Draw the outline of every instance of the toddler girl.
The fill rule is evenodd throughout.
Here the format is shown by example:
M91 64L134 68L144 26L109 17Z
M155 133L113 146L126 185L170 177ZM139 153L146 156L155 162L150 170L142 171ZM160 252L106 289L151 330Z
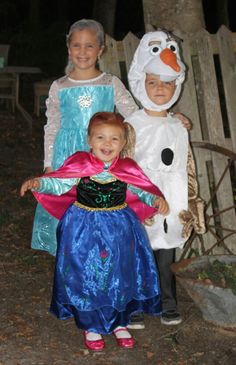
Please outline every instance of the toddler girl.
M160 295L159 282L152 251L144 228L139 219L143 220L157 213L168 214L168 205L159 189L153 185L143 172L132 159L119 157L127 141L127 126L119 114L103 112L94 114L88 128L88 144L91 148L91 152L78 152L67 159L62 167L55 171L38 178L31 179L23 183L20 193L22 197L27 190L32 189L36 198L50 214L60 219L57 232L58 244L56 259L53 292L50 311L60 319L74 317L77 326L84 331L84 339L86 347L91 350L102 350L105 345L102 335L113 333L119 347L133 348L134 340L126 328L132 313L141 311L157 316L160 312Z

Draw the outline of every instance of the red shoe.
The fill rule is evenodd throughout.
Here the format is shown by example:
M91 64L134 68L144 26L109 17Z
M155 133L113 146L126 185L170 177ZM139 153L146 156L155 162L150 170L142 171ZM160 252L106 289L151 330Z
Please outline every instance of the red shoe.
M95 340L88 340L87 337L86 337L89 332L88 331L84 331L84 343L86 347L90 350L95 351L102 351L105 347L105 343L103 339Z
M129 333L126 327L122 328L119 328L114 330L113 333L115 335L116 339L117 344L119 347L126 348L133 348L135 344L135 342L134 338L130 337L124 338L118 338L116 335L119 332L123 331L127 331Z

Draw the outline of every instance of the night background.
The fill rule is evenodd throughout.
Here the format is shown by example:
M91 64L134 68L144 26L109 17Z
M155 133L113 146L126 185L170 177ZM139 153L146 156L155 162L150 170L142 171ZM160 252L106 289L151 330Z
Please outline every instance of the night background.
M178 285L178 305L184 320L183 324L177 328L161 325L159 318L145 317L146 329L133 332L138 346L133 350L118 349L114 336L106 336L106 348L104 352L91 354L84 346L82 332L78 331L72 319L68 321L59 321L48 313L48 307L50 302L55 258L45 252L31 249L30 243L36 202L30 193L23 198L19 198L19 189L23 181L30 177L41 175L43 170L44 126L47 120L45 114L45 103L48 91L42 94L40 101L40 114L35 113L35 84L46 79L53 80L62 76L67 60L66 35L72 23L83 18L94 18L103 24L106 32L111 35L95 12L95 3L116 2L114 27L112 37L116 40L122 40L128 32L132 32L140 39L144 33L143 0L0 0L0 45L10 44L8 65L17 66L33 66L41 69L43 73L20 73L20 84L19 103L32 119L32 129L20 108L12 109L11 100L0 99L0 144L1 148L0 161L0 232L1 279L0 284L1 301L0 312L1 319L0 332L0 365L218 365L236 365L235 320L233 328L223 328L205 320L200 310L182 287ZM196 93L192 90L190 95L193 100L185 100L186 117L192 111L192 122L194 135L206 137L193 139L212 146L198 154L203 160L199 177L206 196L215 191L218 181L222 181L224 197L229 197L232 191L236 200L235 164L230 164L229 156L235 155L232 146L233 135L235 143L235 107L236 103L235 76L235 55L230 44L224 48L230 51L224 53L226 72L221 70L221 61L218 54L214 54L215 72L208 72L213 69L212 54L205 55L205 42L202 48L199 44L202 59L210 62L201 62L201 70L198 64L198 57L192 57L193 73ZM235 219L225 228L226 234L221 230L216 196L212 193L213 203L205 202L208 209L207 223L213 232L213 239L205 249L204 244L210 236L200 237L199 246L188 246L187 257L199 256L202 252L212 255L209 249L217 232L220 239L215 245L216 251L228 253L227 245L222 238L224 234L228 237L226 243L231 240L235 248ZM236 32L236 0L202 0L206 28L209 33L215 34L223 23L232 32ZM230 169L233 190L224 184L225 180L214 179L214 169L218 161L217 172L227 177L228 173L226 169L219 170L224 160ZM229 209L235 209L235 202L228 205L227 199L223 199L223 210L228 214ZM226 44L231 35L227 31L222 33L221 44ZM227 287L220 302L225 305L230 291ZM221 154L219 159L213 162L221 147L230 154ZM208 130L214 138L213 145L208 143ZM219 127L222 115L224 135ZM214 320L218 317L210 306ZM191 3L187 0L179 0L181 4ZM219 132L220 142L214 141ZM200 87L203 76L205 88ZM210 105L206 116L205 105ZM40 5L36 12L34 5ZM198 5L201 0L193 0ZM215 74L217 79L217 86L214 80ZM226 101L232 106L227 108ZM236 284L235 277L231 284ZM228 4L228 9L222 5ZM209 129L207 124L210 119Z
M64 67L67 59L67 53L65 41L65 36L68 31L69 27L73 22L83 18L92 18L96 19L94 12L94 0L88 0L84 1L72 0L68 1L62 0L39 1L40 7L37 17L31 15L33 10L31 0L0 0L0 44L11 44L8 65L23 65L40 67L43 72L44 77L57 77L63 74ZM116 7L115 16L114 33L113 37L117 40L121 40L130 31L140 37L144 34L144 29L142 0L119 0ZM222 22L222 16L219 1L209 0L204 0L203 5L206 27L210 33L216 33ZM228 5L229 29L234 32L236 29L235 13L236 5L234 0L229 0Z

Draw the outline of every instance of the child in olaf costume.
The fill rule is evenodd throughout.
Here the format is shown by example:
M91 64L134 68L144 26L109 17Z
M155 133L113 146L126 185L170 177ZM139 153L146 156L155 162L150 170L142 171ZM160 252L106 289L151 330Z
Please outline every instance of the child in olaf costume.
M175 279L170 267L175 259L175 249L178 247L182 248L189 237L193 228L198 233L203 233L205 230L203 208L203 202L198 196L198 188L194 163L189 143L188 132L179 119L168 111L176 102L180 96L182 85L185 79L185 66L180 57L179 47L175 37L167 31L155 31L147 33L143 36L135 53L128 75L129 84L134 97L140 102L143 108L134 113L126 119L134 128L136 136L135 153L134 157L146 174L161 190L169 203L170 209L168 216L156 215L151 222L147 222L146 228L156 259L160 276L162 295L162 316L161 320L163 324L178 324L182 320L177 308L175 288Z

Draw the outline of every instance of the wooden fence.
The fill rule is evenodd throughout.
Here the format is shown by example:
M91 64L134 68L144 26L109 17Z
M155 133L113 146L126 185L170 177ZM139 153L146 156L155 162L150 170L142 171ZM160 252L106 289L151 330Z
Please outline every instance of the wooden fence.
M189 256L193 253L197 254L236 253L236 236L235 195L236 185L235 179L236 153L236 85L236 34L230 31L223 25L216 34L212 35L203 29L192 37L184 40L182 47L183 58L187 67L187 76L182 95L175 109L180 111L191 119L193 127L190 133L190 137L196 161L200 193L201 197L206 201L206 216L208 229L206 234L199 236L193 235L187 244L184 254ZM129 32L122 41L116 41L107 35L106 44L107 49L100 62L100 68L119 76L127 86L127 73L135 50L140 40Z

